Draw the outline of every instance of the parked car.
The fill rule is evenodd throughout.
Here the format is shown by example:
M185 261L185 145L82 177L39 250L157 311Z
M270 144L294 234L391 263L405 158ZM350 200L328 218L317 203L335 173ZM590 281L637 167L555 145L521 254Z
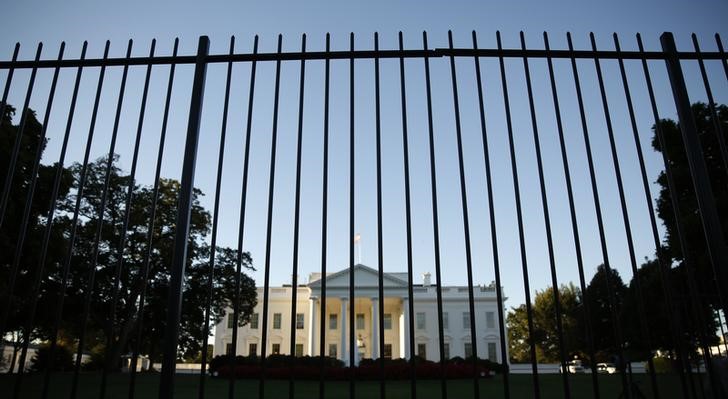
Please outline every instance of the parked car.
M617 369L615 365L611 363L597 363L596 368L598 373L609 374L613 374L617 372Z
M566 371L569 373L585 373L585 369L582 364L581 360L577 359L576 359L566 363L567 369ZM559 366L559 372L563 374L563 366Z

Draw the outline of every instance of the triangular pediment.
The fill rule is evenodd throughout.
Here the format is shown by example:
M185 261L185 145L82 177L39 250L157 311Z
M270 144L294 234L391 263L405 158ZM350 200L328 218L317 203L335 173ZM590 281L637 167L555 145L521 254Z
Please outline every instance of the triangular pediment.
M378 271L362 264L356 264L354 268L355 288L378 288ZM330 274L326 276L326 288L348 287L350 278L349 271L351 269L347 268L338 272ZM386 288L402 288L407 287L407 282L385 272L383 278L383 286ZM322 283L321 279L309 283L308 286L312 288L320 288Z

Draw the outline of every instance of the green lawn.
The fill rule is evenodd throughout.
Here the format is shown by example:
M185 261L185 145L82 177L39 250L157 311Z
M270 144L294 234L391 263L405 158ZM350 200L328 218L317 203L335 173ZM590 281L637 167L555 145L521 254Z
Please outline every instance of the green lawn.
M199 375L177 375L175 381L175 398L197 398ZM157 397L159 386L159 374L140 374L137 379L136 398L144 399ZM539 375L542 399L564 397L560 375ZM99 373L86 373L81 375L78 398L98 398L101 378ZM109 383L106 399L127 399L129 374L112 374L109 378ZM525 398L532 397L533 383L530 375L511 375L511 398ZM677 398L682 397L679 380L676 375L658 375L660 398ZM572 398L592 398L591 375L572 375L570 378ZM620 376L615 375L599 375L599 381L602 398L617 398L621 392ZM480 381L480 393L482 398L503 398L503 379L499 376ZM52 398L68 398L72 374L54 374L50 391ZM447 384L449 398L469 398L473 396L472 380L450 380ZM20 397L30 399L39 397L42 383L42 375L26 375L23 380L23 385ZM207 378L206 398L227 398L228 380ZM410 381L391 381L386 383L387 398L410 398ZM236 398L258 398L258 380L237 380L236 385ZM318 381L296 381L295 386L295 398L318 398ZM288 380L274 380L266 382L266 398L288 398ZM417 398L440 398L440 381L430 381L417 382ZM356 382L356 398L379 398L379 382ZM325 391L327 398L348 398L348 382L327 382ZM10 397L14 383L15 376L0 375L0 397ZM635 375L635 382L647 398L652 398L650 384L647 375Z

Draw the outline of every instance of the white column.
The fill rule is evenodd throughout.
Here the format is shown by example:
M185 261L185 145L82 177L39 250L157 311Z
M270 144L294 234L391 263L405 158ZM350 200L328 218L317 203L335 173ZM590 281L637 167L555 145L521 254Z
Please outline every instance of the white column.
M316 336L315 332L316 324L316 304L317 298L312 296L309 300L309 324L308 335L309 339L308 352L309 356L315 356L315 346Z
M370 299L372 304L371 308L372 328L371 338L372 343L371 358L376 359L380 357L379 352L379 323L383 316L379 314L378 298L374 297Z
M399 342L398 340L399 356L401 358L406 358L405 345L406 345L405 338L405 328L406 322L404 316L404 311L403 308L398 316L398 334Z
M400 348L400 352L405 359L410 359L411 355L409 351L410 334L409 327L409 320L410 316L409 311L409 298L403 296L402 305L402 311L404 328L400 328L400 342L401 346Z
M348 298L344 297L340 298L341 302L340 318L341 328L341 332L339 352L339 358L347 365L349 365L347 361L347 353L346 348L347 336L347 332L346 325L347 327L346 315Z

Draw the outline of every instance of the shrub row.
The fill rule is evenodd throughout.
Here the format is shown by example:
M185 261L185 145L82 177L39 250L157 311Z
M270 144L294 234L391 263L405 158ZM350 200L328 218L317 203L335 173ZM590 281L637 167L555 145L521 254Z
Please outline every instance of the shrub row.
M415 357L411 362L403 359L363 359L357 367L345 367L342 361L328 357L295 357L284 355L273 355L266 358L265 367L265 377L269 379L286 379L290 378L314 380L321 378L321 372L326 380L348 380L352 374L358 380L378 380L382 378L392 380L410 379L411 372L415 372L418 379L436 379L441 377L443 372L446 378L452 379L480 377L486 378L503 371L503 365L484 359L476 359L476 368L473 367L473 359L453 358L446 362L443 370L439 363ZM210 364L210 372L213 376L243 378L261 378L263 374L260 359L256 357L236 356L234 367L231 363L231 356L227 355L214 357ZM325 367L321 369L322 359Z

